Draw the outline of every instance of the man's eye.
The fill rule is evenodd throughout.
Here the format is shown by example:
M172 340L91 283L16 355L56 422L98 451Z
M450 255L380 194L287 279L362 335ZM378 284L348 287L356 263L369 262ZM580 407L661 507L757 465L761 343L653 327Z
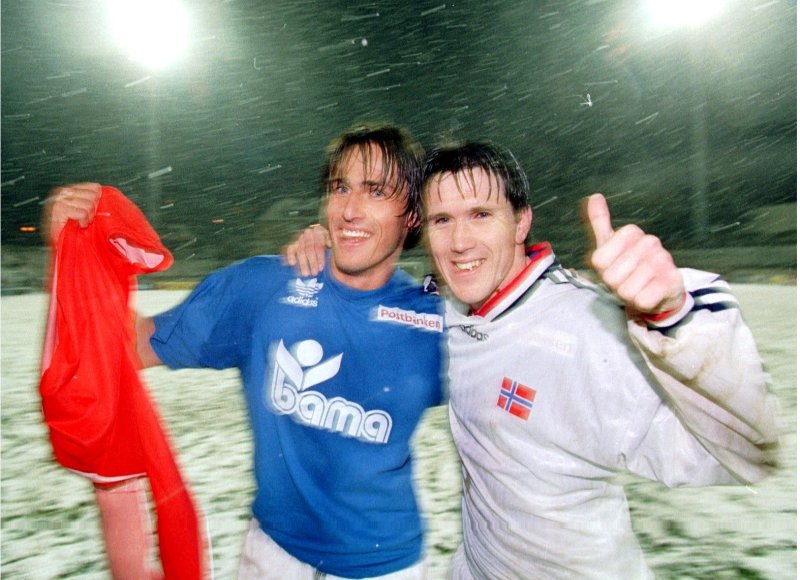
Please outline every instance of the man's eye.
M331 190L331 192L335 194L344 194L348 192L348 188L345 185L341 184L336 184Z
M429 220L430 225L442 225L446 224L450 221L447 217L443 216L437 216Z
M485 211L482 211L475 214L477 218L482 219L490 217L490 213Z
M386 196L385 192L383 190L379 189L375 189L370 192L371 197L376 198L382 198Z

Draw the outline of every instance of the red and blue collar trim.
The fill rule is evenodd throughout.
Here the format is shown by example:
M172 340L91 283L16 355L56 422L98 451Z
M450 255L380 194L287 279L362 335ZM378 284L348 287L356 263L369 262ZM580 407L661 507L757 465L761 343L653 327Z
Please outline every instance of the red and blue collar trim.
M530 262L512 281L500 290L482 306L476 311L471 311L470 315L479 316L491 320L509 308L520 296L526 292L555 261L555 256L549 242L540 242L526 249Z

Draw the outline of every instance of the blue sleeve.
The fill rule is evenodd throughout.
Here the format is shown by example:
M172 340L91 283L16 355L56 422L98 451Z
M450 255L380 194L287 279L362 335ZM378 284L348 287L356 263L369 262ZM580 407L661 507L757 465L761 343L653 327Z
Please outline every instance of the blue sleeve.
M267 290L256 279L263 280L265 260L252 259L228 267L213 273L203 280L182 303L167 311L154 317L155 331L151 338L151 345L160 359L171 368L209 368L220 369L240 366L250 347L257 303Z

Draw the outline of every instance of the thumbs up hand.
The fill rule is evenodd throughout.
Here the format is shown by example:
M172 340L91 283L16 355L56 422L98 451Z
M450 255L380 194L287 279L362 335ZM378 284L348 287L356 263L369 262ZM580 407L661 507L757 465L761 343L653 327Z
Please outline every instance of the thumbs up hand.
M594 194L585 200L584 213L591 231L590 236L595 248L589 259L589 264L597 274L601 282L626 303L629 309L650 317L682 308L686 295L681 273L674 263L671 255L656 236L646 234L638 226L629 224L615 231L612 226L610 213L605 197L601 194Z

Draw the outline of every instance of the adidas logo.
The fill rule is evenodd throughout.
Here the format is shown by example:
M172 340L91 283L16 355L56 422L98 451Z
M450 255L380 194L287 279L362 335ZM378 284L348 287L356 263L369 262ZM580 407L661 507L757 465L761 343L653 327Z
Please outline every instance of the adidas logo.
M323 283L317 282L316 277L305 281L299 277L293 281L295 282L288 285L291 295L282 298L281 302L303 307L318 307L318 302L316 296L323 287Z

